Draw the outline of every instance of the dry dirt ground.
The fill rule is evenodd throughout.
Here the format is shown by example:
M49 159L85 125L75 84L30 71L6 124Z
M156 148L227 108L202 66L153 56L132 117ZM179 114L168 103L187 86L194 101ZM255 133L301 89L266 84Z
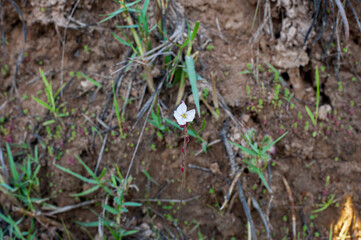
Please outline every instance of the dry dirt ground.
M319 41L312 43L320 29L319 24L313 29L306 47L302 50L302 45L313 16L313 3L304 1L282 1L261 3L253 28L257 0L183 0L179 4L192 27L199 20L200 26L194 49L199 52L195 71L205 79L198 84L199 91L210 87L211 73L217 78L216 87L228 108L229 114L221 107L220 118L217 122L205 104L201 104L201 118L196 117L192 128L199 130L204 119L207 124L199 135L209 143L219 139L221 130L225 130L229 140L242 144L241 134L248 129L255 128L259 136L270 135L274 140L287 131L286 137L276 144L269 170L264 172L272 188L272 196L256 174L248 171L237 148L233 148L238 169L244 169L240 178L246 201L250 204L253 197L268 219L272 239L294 239L292 212L294 212L296 231L302 239L329 239L330 226L338 220L345 196L352 196L355 208L361 210L360 187L361 93L360 70L358 66L361 56L358 27L350 9L346 11L350 24L350 39L345 42L342 28L339 28L341 49L339 80L336 76L337 52L335 44L331 45L328 56L322 56L332 31L330 22ZM6 153L5 142L9 142L16 160L20 165L25 154L21 144L25 143L32 149L39 146L40 164L40 195L53 205L61 207L103 197L100 191L79 199L69 195L88 189L88 185L55 167L54 162L88 178L88 174L73 155L78 154L90 168L94 169L101 154L99 169L108 168L112 174L116 163L125 176L141 130L138 126L130 133L140 108L151 95L147 90L143 100L142 95L145 84L140 66L132 74L125 72L118 97L118 103L122 106L130 85L130 95L122 129L128 134L125 140L117 134L107 134L103 154L101 151L106 132L92 135L92 125L103 131L107 129L97 121L107 108L105 121L108 126L117 126L117 118L109 119L112 108L106 106L116 74L110 74L121 66L116 64L126 59L129 49L115 40L111 33L119 31L114 25L123 23L119 16L99 25L101 14L115 11L119 6L113 1L81 0L69 22L68 18L77 1L62 0L16 1L26 21L27 32L24 58L14 79L16 63L24 41L22 21L10 1L2 1L4 35L6 39L5 52L1 58L1 65L7 64L9 68L1 73L0 102L1 131L0 138L2 152ZM181 220L177 228L171 223L178 213L177 205L168 202L150 201L124 215L124 226L141 231L130 239L170 239L173 233L179 239L181 231L190 239L247 239L247 219L235 187L225 211L219 210L234 178L228 154L221 140L203 152L196 154L203 147L192 136L187 148L187 164L184 199L190 199L182 208ZM179 199L181 188L181 151L183 140L181 132L176 130L166 131L161 139L153 126L148 123L142 138L131 174L136 187L129 190L126 200L137 201L144 199ZM62 138L49 138L48 131L56 133L55 127L46 128L43 123L52 118L45 108L33 100L33 95L45 100L44 85L39 74L39 66L52 79L53 89L61 87L61 76L67 85L60 100L71 114L63 119ZM52 220L66 226L76 239L91 239L84 230L74 223L96 221L101 208L98 203L52 216ZM172 120L178 86L166 85L160 92L163 115ZM52 225L35 221L38 239L67 239L67 234ZM314 127L305 109L305 105L314 111L316 107L316 65L320 72L320 96L318 128ZM251 205L250 209L258 239L267 239L266 228L256 208ZM0 191L1 213L9 212L14 219L19 219L24 215L12 210L12 204L6 195ZM81 71L104 85L99 89L71 74ZM282 78L279 99L275 99L277 89L273 74L266 63L270 64L279 71ZM239 73L248 69L248 64L255 66L260 65L258 76ZM193 109L192 89L187 84L184 100ZM26 216L20 226L22 230L30 229L30 217ZM158 64L153 72L157 83L160 79L162 69ZM335 200L324 211L314 212L330 200L333 195ZM157 9L153 5L150 9L151 20L155 21ZM257 31L263 22L264 16L269 17L263 29L256 35ZM98 228L87 228L94 238L98 233ZM287 102L285 88L294 96ZM62 70L62 44L66 45ZM0 219L0 224L4 229L9 225ZM209 93L208 104L214 106ZM62 41L66 27L66 42ZM288 183L293 200L287 190Z

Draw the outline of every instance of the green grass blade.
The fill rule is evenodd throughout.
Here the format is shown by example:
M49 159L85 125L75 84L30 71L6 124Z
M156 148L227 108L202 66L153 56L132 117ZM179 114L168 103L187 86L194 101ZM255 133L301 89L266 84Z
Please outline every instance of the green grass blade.
M141 19L140 24L141 22L142 29L146 36L150 35L149 34L149 31L148 20L146 15L148 10L149 0L145 0L143 6L142 10L141 8L140 21Z
M33 99L40 104L49 110L49 111L54 112L54 109L49 105L43 101L33 96Z
M122 39L116 34L113 32L112 33L112 34L115 38L117 40L122 44L126 46L131 47L133 50L133 52L135 48L134 47L132 44Z
M199 22L196 22L194 27L193 30L191 38L191 42L192 44L194 40L196 35L197 35L198 30L199 26Z
M82 74L83 77L94 85L100 88L102 87L102 84L99 83L90 77L83 73Z
M116 215L120 214L119 213L116 209L108 205L103 205L104 209L108 211L110 213Z
M87 190L80 193L75 194L71 194L72 197L78 197L82 196L87 195L95 191L100 188L100 185L97 185Z
M48 82L44 73L40 67L39 69L41 76L46 88L45 89L46 95L47 93L49 103L51 104L53 110L54 109L55 111L55 102L54 97L52 91L52 87L51 83Z
M328 208L332 203L335 196L336 195L332 194L329 199L325 204L323 204L321 208L317 209L312 211L312 213L316 213L321 212Z
M256 146L251 140L247 134L244 136L244 138L253 150L257 155L259 154L259 150L257 146L256 148Z
M259 170L258 174L260 178L266 187L269 192L271 193L272 191L269 186L262 172L260 171Z
M193 130L189 129L188 128L187 134L198 139L201 143L205 142L205 140L203 139L197 134ZM179 127L179 125L170 120L166 118L165 117L165 122L170 125L182 131L183 129Z
M138 207L142 206L142 204L137 202L125 202L124 201L123 206Z
M198 114L199 118L200 116L200 108L199 97L198 92L196 75L193 58L190 56L186 56L186 64L188 75L191 85L192 92L193 94L194 100Z
M255 151L242 146L231 141L227 141L230 143L235 146L239 148L246 153L252 156L257 156L257 152L255 152Z
M146 170L142 170L142 171L149 180L155 184L155 185L160 186L160 184L150 176L150 175Z
M69 169L68 169L56 164L54 164L56 167L65 172L72 175L77 178L85 182L93 184L98 184L98 182L94 180L86 178L82 176L81 175L74 172Z
M128 230L130 231L126 231L122 233L123 238L125 236L126 236L135 234L139 232L139 230Z
M105 16L109 16L99 22L99 24L109 20L112 18L125 11L125 8L121 8L116 11L105 15Z
M116 26L116 28L121 29L133 28L137 28L140 26L137 24L133 25L127 25L119 26L121 25Z
M75 156L82 165L93 178L93 179L98 181L98 179L94 172L83 162L79 156L75 154Z
M73 221L77 224L85 227L98 227L99 223L99 221L89 222L85 222Z
M22 239L26 240L25 239L22 235L17 223L9 216L10 217L7 217L1 213L0 214L0 218L2 219L15 229L16 232L14 233L16 234L18 238Z
M316 125L317 127L317 123L315 118L312 112L308 107L309 106L305 106L305 108L311 120L315 127Z
M277 139L271 143L267 145L264 147L263 148L261 152L261 154L263 154L268 150L279 141L286 135L289 133L287 132L286 132Z
M115 86L113 84L113 92L114 106L118 122L119 130L121 137L124 138L122 127L122 121L120 113L119 106L117 101L116 96Z
M6 142L5 141L7 151L8 153L9 162L10 170L12 174L14 182L17 183L19 178L19 173L17 171L15 163L13 157L9 144Z

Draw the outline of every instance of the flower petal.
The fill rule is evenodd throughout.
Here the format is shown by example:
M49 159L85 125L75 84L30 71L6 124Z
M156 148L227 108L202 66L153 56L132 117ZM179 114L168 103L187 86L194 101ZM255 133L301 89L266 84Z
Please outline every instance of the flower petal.
M175 112L176 112L180 115L184 114L185 112L186 114L187 108L187 107L183 101L178 107Z
M186 118L183 118L182 116L179 116L175 117L179 125L181 125L181 126L186 124L187 123Z
M195 114L195 109L193 109L191 110L186 112L186 122L190 122L194 120Z
M178 123L181 121L183 121L184 118L176 111L175 110L173 115L175 119L176 119Z

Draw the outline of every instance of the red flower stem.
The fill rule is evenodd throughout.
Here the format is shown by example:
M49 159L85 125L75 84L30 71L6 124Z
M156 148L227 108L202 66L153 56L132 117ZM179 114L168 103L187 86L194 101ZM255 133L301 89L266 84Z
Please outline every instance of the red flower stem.
M189 140L188 136L187 135L187 124L186 124L183 129L183 133L185 134L184 139L184 141L182 149L182 154L183 156L181 168L182 176L182 183L181 188L180 201L179 206L178 219L178 223L182 222L181 221L181 212L183 200L183 193L185 178L185 166L186 150L187 144Z

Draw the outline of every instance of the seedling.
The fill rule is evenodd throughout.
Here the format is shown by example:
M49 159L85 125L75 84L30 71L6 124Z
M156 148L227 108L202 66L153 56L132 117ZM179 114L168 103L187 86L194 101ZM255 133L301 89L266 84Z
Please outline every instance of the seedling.
M121 138L124 139L126 138L126 134L124 132L123 134L122 121L125 119L120 115L120 111L118 103L116 97L116 93L115 88L113 83L113 95L114 103L114 107L116 114L118 122L119 130Z
M207 50L209 51L213 51L214 50L214 46L213 45L209 45L208 47L207 45Z
M337 202L335 201L334 200L335 194L331 194L328 198L327 202L322 204L319 204L317 205L321 207L317 209L312 211L312 213L316 213L321 212L327 209L331 204Z
M40 104L50 111L52 113L53 113L56 118L59 117L61 117L65 114L59 114L60 108L66 104L64 103L58 106L56 106L56 104L55 100L62 88L62 86L54 95L52 87L52 83L47 80L45 75L41 68L39 68L40 73L42 78L45 85L45 91L47 98L47 103L43 101L38 98L33 96L33 99Z
M273 142L272 139L269 135L265 135L262 140L260 144L257 143L257 133L255 129L249 129L243 137L248 144L250 148L245 147L241 145L229 141L231 144L241 149L244 157L243 161L247 164L247 168L248 168L250 172L257 173L260 178L270 193L272 192L262 172L266 168L268 163L271 158L270 153L274 152L274 145L284 137L288 132L285 133Z
M73 197L79 197L88 195L100 189L102 189L106 195L106 198L112 198L113 206L103 203L104 214L105 213L103 218L100 214L98 217L99 220L94 222L82 222L74 221L79 225L87 227L92 227L105 226L111 233L114 239L120 240L125 236L133 234L137 232L137 230L133 230L127 231L119 226L121 222L122 216L124 213L128 212L128 207L140 207L141 203L131 202L125 202L124 196L130 185L132 178L124 179L117 165L115 166L117 174L112 174L110 179L103 179L106 174L106 169L103 170L98 177L78 156L75 156L80 163L86 170L91 177L92 178L87 178L64 167L55 164L59 169L93 186L87 190L80 193L72 194Z

